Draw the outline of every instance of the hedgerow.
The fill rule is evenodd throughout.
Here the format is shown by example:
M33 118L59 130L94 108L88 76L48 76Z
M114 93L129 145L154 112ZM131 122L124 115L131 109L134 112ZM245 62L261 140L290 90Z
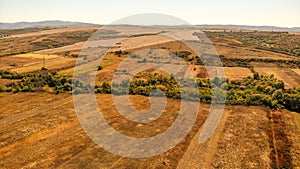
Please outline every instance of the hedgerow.
M285 89L284 82L273 77L273 75L269 76L265 76L255 73L253 77L248 76L248 77L237 80L230 80L222 78L204 79L196 79L196 82L192 79L175 79L172 75L168 77L155 73L140 73L132 80L125 80L119 83L113 83L111 84L107 82L97 84L93 87L78 80L73 80L64 76L59 75L55 72L44 74L18 74L13 72L0 70L0 78L9 79L20 79L20 82L9 84L4 86L0 86L0 92L30 92L43 91L43 87L50 87L58 94L64 92L73 92L74 94L78 94L86 92L90 92L94 89L96 93L121 95L128 94L149 96L154 89L158 89L164 92L167 97L171 98L192 100L199 101L203 103L210 103L214 100L214 103L222 103L224 102L229 105L244 105L267 106L271 108L280 108L284 107L290 110L300 112L300 88L296 89Z

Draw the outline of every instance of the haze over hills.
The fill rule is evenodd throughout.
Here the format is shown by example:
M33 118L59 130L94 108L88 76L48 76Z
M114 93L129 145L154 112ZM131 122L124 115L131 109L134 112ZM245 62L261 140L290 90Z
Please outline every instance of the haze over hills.
M92 26L96 24L87 23L77 22L64 21L56 20L50 20L48 21L30 22L22 22L10 23L6 23L0 22L0 29L17 29L30 28L34 28L51 27L57 27L74 26Z
M279 31L296 32L300 32L300 27L294 27L290 28L286 27L268 26L260 26L242 25L196 25L203 29L223 29L240 30L249 30L266 31Z
M24 22L8 23L0 22L0 29L15 29L32 28L53 27L77 26L94 26L98 24L89 23L77 22L64 21L56 20L47 20L49 21L29 22ZM294 27L290 28L286 27L266 26L260 26L240 25L217 25L219 24L213 25L204 24L202 25L195 25L202 29L221 29L242 30L247 30L268 31L281 31L296 32L300 32L300 27Z

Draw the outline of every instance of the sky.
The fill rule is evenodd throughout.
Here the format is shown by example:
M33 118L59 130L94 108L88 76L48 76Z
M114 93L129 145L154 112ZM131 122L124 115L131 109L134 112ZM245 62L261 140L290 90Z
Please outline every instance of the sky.
M103 24L108 24L127 16L145 13L158 13L171 15L182 19L192 24L230 24L245 25L293 27L300 27L300 0L146 0L60 0L0 0L0 22L17 22L26 21L31 22L35 21L52 20L77 21L81 22Z

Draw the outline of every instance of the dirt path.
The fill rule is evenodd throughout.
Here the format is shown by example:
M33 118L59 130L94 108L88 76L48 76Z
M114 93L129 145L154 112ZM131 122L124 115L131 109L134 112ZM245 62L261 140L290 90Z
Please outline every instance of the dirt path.
M274 119L271 111L269 115L270 117L270 123L271 121L270 128L271 132L270 136L271 140L270 144L273 149L270 154L272 162L272 167L275 168L279 169L279 160L277 146L276 139L275 139L276 137L274 129ZM272 158L273 156L274 158L273 160Z
M268 114L270 121L270 126L271 134L269 135L271 142L271 148L272 148L270 156L271 156L272 164L272 168L292 168L292 164L291 149L292 146L291 141L288 137L287 125L286 125L284 117L283 118L282 112L276 111L272 111Z

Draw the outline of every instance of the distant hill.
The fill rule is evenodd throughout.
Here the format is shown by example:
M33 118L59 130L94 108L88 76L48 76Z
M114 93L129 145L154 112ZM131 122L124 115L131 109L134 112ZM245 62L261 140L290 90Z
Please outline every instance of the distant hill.
M196 25L201 29L222 29L239 30L249 30L266 31L277 31L294 32L300 32L300 27L295 27L291 28L285 27L267 26L256 26L238 25Z
M62 21L56 20L50 20L52 21L48 21L32 22L24 22L8 23L4 23L0 22L0 29L17 29L30 28L34 28L51 27L57 27L74 26L91 26L96 24L85 23L77 22Z
M94 26L98 24L87 23L77 22L64 21L56 20L50 20L48 21L30 22L26 22L6 23L0 22L0 29L14 29L33 28L54 27L76 26ZM241 30L247 30L268 31L279 31L296 32L300 32L300 27L296 27L290 28L286 27L266 26L258 26L238 25L195 25L197 26L201 29L220 29Z

